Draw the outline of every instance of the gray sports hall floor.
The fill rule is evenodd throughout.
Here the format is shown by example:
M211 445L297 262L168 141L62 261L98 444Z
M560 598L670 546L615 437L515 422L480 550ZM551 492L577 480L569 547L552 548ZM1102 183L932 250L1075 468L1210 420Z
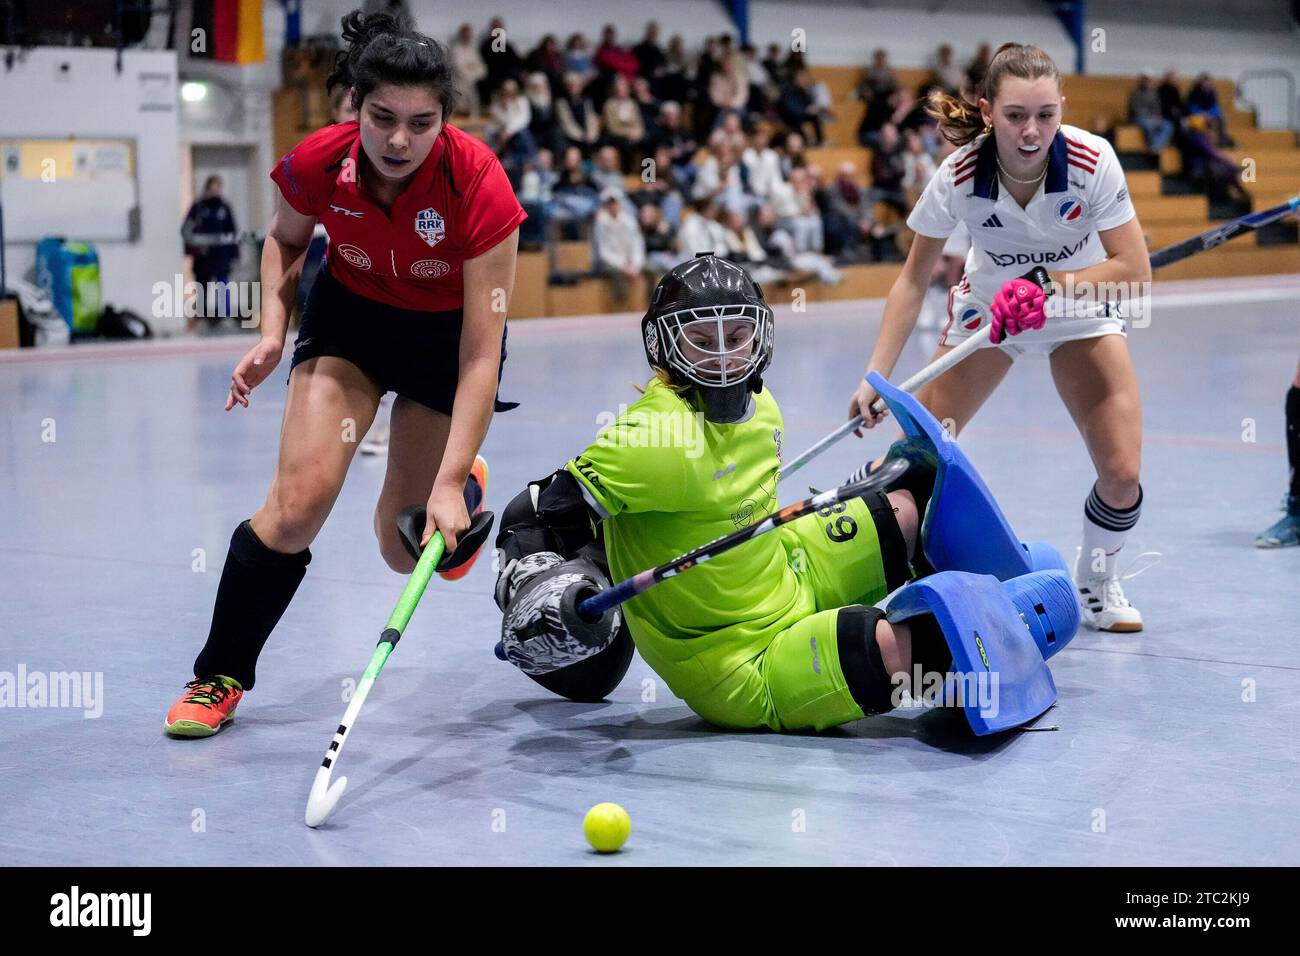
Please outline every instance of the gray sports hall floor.
M0 671L103 673L102 715L88 719L79 708L0 708L0 860L12 864L183 864L204 858L263 865L396 863L807 864L1299 864L1300 551L1256 551L1252 535L1276 519L1286 474L1282 404L1300 349L1300 277L1163 286L1150 326L1130 336L1145 396L1144 508L1130 551L1159 550L1162 562L1127 586L1149 625L1141 636L1082 635L1052 662L1061 700L1041 723L1060 730L975 740L959 717L935 711L873 718L821 736L717 733L694 717L639 660L608 704L575 706L546 693L492 655L498 624L487 560L456 585L435 580L361 716L341 762L350 790L327 828L310 832L301 821L308 788L343 707L341 686L359 675L403 583L381 563L369 525L383 464L358 458L299 593L261 660L258 685L224 733L203 742L166 740L160 727L205 634L230 530L260 504L273 470L285 387L281 373L255 393L251 410L221 411L229 373L244 340L75 349L70 357L6 356L0 363ZM497 420L486 444L494 508L592 439L598 414L636 398L631 383L647 377L632 318L515 322L503 396L525 404ZM962 440L1022 538L1049 540L1072 556L1091 473L1085 451L1051 388L1045 363L1022 361ZM805 314L778 313L778 348L769 381L786 413L788 455L837 425L881 316L879 303L812 306ZM584 809L607 799L629 809L634 833L623 854L599 859L579 832ZM840 477L889 436L847 441L781 489L786 502ZM912 343L899 371L921 365L922 345ZM191 570L196 548L206 550L207 573Z

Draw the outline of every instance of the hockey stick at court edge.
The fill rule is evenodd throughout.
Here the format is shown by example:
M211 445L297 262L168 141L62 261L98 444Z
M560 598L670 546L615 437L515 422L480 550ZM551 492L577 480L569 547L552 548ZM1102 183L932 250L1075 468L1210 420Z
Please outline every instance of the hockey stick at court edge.
M342 776L331 785L331 774L359 712L387 659L400 639L443 554L445 546L442 534L436 531L424 549L385 628L329 746L312 785L305 813L305 823L314 829L324 824L338 803L347 784L347 776Z
M1300 209L1300 195L1278 206L1242 217L1166 247L1150 255L1151 269L1161 268L1222 244L1243 234L1271 224ZM983 346L985 337L977 332L960 345L916 373L900 386L902 390L912 392L936 378ZM824 437L783 467L781 476L783 480L802 468L832 445L863 424L862 416L856 416ZM886 409L879 399L871 405L874 412L879 413Z
M639 573L580 602L576 608L583 617L594 619L616 606L697 565L702 564L754 538L811 513L822 511L896 480L908 466L906 462L896 459L885 463L867 478L825 491L799 502L785 506L761 521L703 545L666 563ZM825 510L828 517L839 513Z

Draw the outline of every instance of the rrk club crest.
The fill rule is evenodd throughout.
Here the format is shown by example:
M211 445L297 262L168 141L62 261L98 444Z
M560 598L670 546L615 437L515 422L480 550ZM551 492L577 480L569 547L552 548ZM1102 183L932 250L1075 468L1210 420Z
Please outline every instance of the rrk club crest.
M415 219L415 232L430 246L434 246L445 237L445 223L443 218L434 208L430 207L418 212Z

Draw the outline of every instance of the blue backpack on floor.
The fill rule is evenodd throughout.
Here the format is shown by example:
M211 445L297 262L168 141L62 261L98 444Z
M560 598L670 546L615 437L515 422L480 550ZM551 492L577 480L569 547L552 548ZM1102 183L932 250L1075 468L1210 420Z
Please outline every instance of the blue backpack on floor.
M38 244L36 250L36 274L38 284L44 289L72 332L91 334L96 332L102 310L102 292L98 255L93 245L86 242L70 242L60 237L47 237Z

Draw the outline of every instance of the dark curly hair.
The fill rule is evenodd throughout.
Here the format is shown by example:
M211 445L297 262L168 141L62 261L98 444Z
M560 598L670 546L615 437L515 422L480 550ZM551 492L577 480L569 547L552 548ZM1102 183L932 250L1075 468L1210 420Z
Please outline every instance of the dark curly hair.
M415 30L413 21L408 14L364 13L359 8L342 17L342 35L345 45L336 55L333 70L326 81L327 90L339 85L353 88L353 108L359 111L365 98L380 84L428 87L442 106L445 119L450 117L456 104L455 82L447 51L441 43Z

